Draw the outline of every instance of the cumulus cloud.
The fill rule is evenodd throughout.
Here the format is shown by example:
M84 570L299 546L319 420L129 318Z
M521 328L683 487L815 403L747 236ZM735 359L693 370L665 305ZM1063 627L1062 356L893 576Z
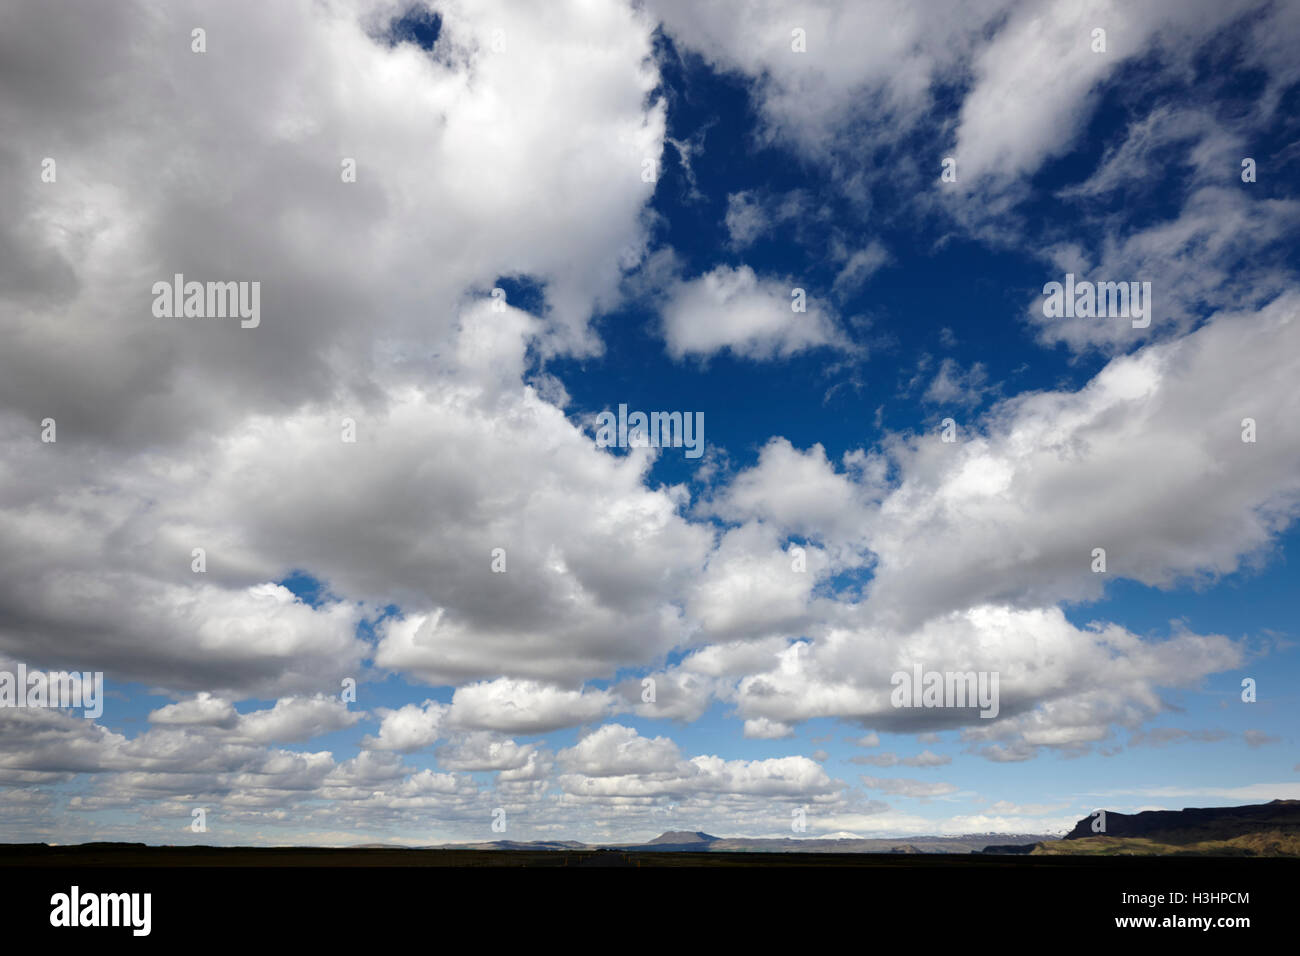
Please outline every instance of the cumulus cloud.
M239 719L239 715L230 701L215 697L207 691L200 692L193 698L164 706L150 713L148 719L152 724L180 726L191 725L204 725L229 729L235 726Z
M427 699L423 704L407 704L397 709L377 708L381 721L378 736L367 736L362 743L367 749L402 752L411 752L429 747L440 738L441 725L447 711L447 706Z
M669 290L662 310L664 335L669 354L676 358L692 356L706 357L726 349L739 357L760 361L786 357L819 346L842 346L846 343L836 327L834 314L829 307L794 279L760 278L749 265L733 268L721 265L700 277L679 283ZM795 311L802 291L804 311Z
M793 728L786 724L764 718L748 719L744 722L743 731L744 737L751 739L782 739L793 736Z
M855 482L850 475L836 471L827 458L825 450L819 443L804 451L797 450L786 438L773 438L762 448L756 465L739 473L713 501L708 510L726 520L735 522L753 520L769 523L784 533L800 535L837 543L859 539L866 524L872 488L868 484Z
M354 725L360 718L359 714L348 710L347 704L337 698L318 696L310 698L282 698L270 709L242 715L235 729L236 733L259 743L284 742L297 742Z
M830 564L820 548L792 546L783 550L781 538L775 527L754 521L725 532L702 574L688 592L687 613L701 628L696 638L722 642L731 638L797 633L808 623L814 586Z
M439 765L449 770L472 771L518 771L533 766L541 752L535 744L518 745L515 741L487 732L475 732L459 737L438 750Z
M3 525L7 615L0 646L37 658L41 646L116 675L181 689L228 692L315 693L359 672L366 648L352 636L367 598L409 600L412 615L437 613L448 594L418 597L407 581L438 579L438 552L466 586L464 554L514 544L516 598L485 597L487 621L459 600L441 624L490 633L478 663L385 643L383 655L420 672L480 677L517 630L526 592L552 593L541 580L562 565L583 569L590 557L541 553L501 532L481 508L461 509L451 485L530 470L484 461L503 436L486 414L461 416L455 386L424 399L414 385L459 370L488 403L529 347L583 353L599 347L586 326L593 307L616 300L623 267L608 249L644 249L642 158L660 154L665 120L651 53L652 22L624 5L508 10L515 35L509 56L495 55L489 41L505 5L442 4L437 55L383 39L394 4L354 2L277 11L242 3L194 13L85 4L77 15L49 21L27 4L6 9L4 37L30 39L4 55L17 72L0 100L0 117L28 131L0 160L13 173L53 150L64 167L57 188L33 193L27 175L5 175L6 247L27 251L11 263L0 391L0 431L6 446L4 509L30 517ZM180 272L193 279L261 280L263 317L256 330L210 320L159 320L150 313L151 283ZM532 321L514 310L485 322L487 294L499 275L531 275L545 291L544 317ZM269 583L305 566L355 600L310 607ZM416 530L439 501L461 511L468 542L421 545ZM547 676L608 667L620 656L579 637L580 649ZM442 488L420 488L420 454L467 462ZM581 590L598 606L618 589L616 564L590 556L603 570ZM29 427L49 414L61 423L60 444L32 448ZM558 409L519 389L516 397L576 442ZM651 599L636 616L668 642L672 623ZM179 40L201 19L214 41L201 59ZM625 473L628 491L640 487L636 461L617 465L592 452L587 463ZM408 542L383 540L398 529L388 516L406 494ZM189 555L196 546L209 551L208 579L196 586ZM607 608L586 625L608 635L620 613ZM338 441L343 418L359 423L355 446ZM357 159L357 183L341 182L341 158ZM174 149L158 150L180 128L196 130ZM524 408L517 425L535 435L536 420ZM481 453L452 450L456 432ZM88 487L112 488L88 507ZM428 402L443 404L441 426ZM76 78L52 87L40 78Z
M569 796L586 799L684 797L694 794L725 794L792 799L830 796L841 788L816 762L803 755L751 761L724 759L713 755L681 759L675 744L663 738L646 739L623 725L609 725L587 736L574 747L557 755L561 765L573 768L557 778L560 786Z
M530 681L500 679L468 685L456 689L447 717L449 723L462 728L495 730L505 733L540 733L594 721L610 712L616 704L614 696L607 691L593 689L567 690Z
M1242 651L1224 636L1177 634L1162 642L1145 641L1115 624L1079 629L1069 623L1060 609L1019 610L1005 606L984 606L930 620L913 632L886 628L830 629L813 641L795 643L736 682L736 704L741 717L789 723L830 716L850 718L883 730L909 732L962 727L963 738L985 756L1000 756L1011 741L1028 757L1040 747L1074 749L1105 739L1113 723L1131 728L1163 710L1159 687L1194 686L1207 675L1237 665ZM999 719L983 720L974 708L896 707L891 697L894 672L910 673L917 663L926 671L999 674Z
M50 22L29 4L6 10L5 37L28 39L4 51L17 73L0 106L6 121L29 131L4 154L7 173L38 166L44 150L60 154L67 170L57 189L35 193L26 175L4 175L11 246L31 250L12 267L27 291L7 314L3 404L38 419L51 408L77 420L79 433L151 445L255 411L280 411L348 387L363 395L391 342L444 335L456 320L455 308L429 310L428 302L456 303L504 274L529 274L545 283L552 348L595 349L585 325L594 304L616 296L621 266L606 250L645 246L640 210L653 188L639 179L642 159L662 152L664 107L648 97L658 79L650 54L652 23L622 4L594 8L577 3L546 13L517 4L440 3L439 57L380 39L395 5L364 0L321 6L303 1L276 12L248 3L203 8L201 17L180 7L79 5L78 15ZM177 271L199 279L262 279L264 320L256 330L154 318L148 306L151 284ZM199 18L215 41L201 59L181 40ZM504 17L516 33L508 55L493 55L491 29ZM181 144L172 133L194 125L192 103L202 101L209 122ZM341 183L341 154L358 160L357 183ZM82 375L83 362L92 354L104 374ZM330 74L348 76L347 84L318 81ZM51 87L39 77L76 78ZM59 323L39 320L57 306Z
M673 771L682 759L679 749L673 741L664 737L644 738L633 729L619 724L607 724L586 735L574 746L559 753L558 760L565 770L592 776L613 776L631 774L653 774Z
M825 156L842 131L872 113L887 127L913 122L930 103L932 82L947 77L978 43L985 28L1011 4L982 0L955 11L943 4L897 0L869 3L823 1L804 5L796 11L776 0L753 3L696 4L685 0L655 0L652 7L673 39L725 72L739 72L755 82L757 102L766 126L765 135L792 140L805 155ZM807 54L792 51L793 30L804 30Z
M1295 376L1300 298L1288 293L1258 312L1223 313L1193 334L1110 361L1081 391L1032 393L998 404L982 426L956 443L944 443L936 432L893 446L903 476L869 521L868 539L877 564L870 590L880 610L908 622L985 601L1009 601L1024 607L1099 598L1106 581L1118 576L1165 588L1182 579L1207 579L1235 571L1293 520L1300 498L1296 395L1282 384ZM1268 421L1274 441L1244 444L1242 419L1248 417ZM1105 548L1107 574L1091 573L1092 549Z

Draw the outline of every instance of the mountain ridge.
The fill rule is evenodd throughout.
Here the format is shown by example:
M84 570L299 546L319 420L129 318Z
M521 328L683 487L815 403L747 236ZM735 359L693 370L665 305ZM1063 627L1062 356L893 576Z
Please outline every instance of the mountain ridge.
M989 846L983 853L1050 855L1275 856L1300 857L1300 800L1277 800L1267 803L1229 807L1185 808L1181 810L1151 810L1130 814L1106 810L1082 818L1063 838L1026 848L1022 846Z

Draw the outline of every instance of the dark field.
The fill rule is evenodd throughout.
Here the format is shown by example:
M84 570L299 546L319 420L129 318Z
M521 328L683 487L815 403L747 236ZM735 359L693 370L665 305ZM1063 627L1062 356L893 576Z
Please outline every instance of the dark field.
M782 853L595 850L551 851L441 849L152 847L128 843L77 846L9 845L0 847L0 916L17 935L73 934L129 935L125 929L49 929L52 896L78 886L82 893L148 892L152 898L152 939L185 943L195 940L361 940L370 943L376 927L409 928L453 919L476 927L477 938L496 944L529 927L563 924L580 913L583 932L605 936L677 934L689 927L701 934L732 933L748 915L792 930L812 918L847 921L866 937L903 924L973 931L1111 936L1119 931L1176 940L1201 931L1117 930L1116 916L1250 916L1251 929L1223 929L1205 935L1221 946L1244 941L1258 931L1287 931L1300 861L1284 858L1253 859L952 854ZM1122 893L1186 892L1182 905L1152 908L1122 903ZM1248 901L1190 902L1193 892L1248 894Z

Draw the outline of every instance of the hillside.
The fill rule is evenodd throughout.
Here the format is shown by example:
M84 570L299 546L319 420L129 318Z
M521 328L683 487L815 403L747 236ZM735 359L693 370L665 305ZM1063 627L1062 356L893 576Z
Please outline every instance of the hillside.
M1040 843L1033 848L1032 855L1073 855L1096 856L1125 855L1186 856L1277 856L1300 857L1300 800L1276 800L1269 803L1236 807L1191 808L1175 811L1146 811L1131 815L1107 810L1105 834L1092 832L1093 816L1085 817L1061 840ZM987 852L1018 852L991 847Z

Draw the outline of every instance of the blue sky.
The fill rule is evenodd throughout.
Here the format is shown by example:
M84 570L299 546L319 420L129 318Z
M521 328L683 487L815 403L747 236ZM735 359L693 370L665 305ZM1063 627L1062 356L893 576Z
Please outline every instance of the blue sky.
M991 0L962 8L884 3L556 5L355 1L273 15L252 4L85 7L57 23L25 3L0 18L0 35L30 38L0 110L22 133L0 157L11 264L0 269L7 349L0 388L0 620L2 665L104 672L109 697L98 721L60 710L0 709L0 839L329 844L519 839L638 840L672 828L754 837L1063 831L1091 811L1241 804L1300 797L1294 600L1300 504L1299 291L1300 165L1300 16L1284 3L1126 4ZM261 282L262 323L152 316L146 289L179 271L189 279ZM912 668L999 675L1000 714L894 706L891 674ZM705 449L598 447L596 415L619 408L703 414ZM1043 287L1069 273L1082 281L1151 283L1151 319L1046 316ZM123 60L95 55L101 35L142 38ZM124 94L107 109L96 91L112 83ZM58 420L57 442L39 440L45 417Z

